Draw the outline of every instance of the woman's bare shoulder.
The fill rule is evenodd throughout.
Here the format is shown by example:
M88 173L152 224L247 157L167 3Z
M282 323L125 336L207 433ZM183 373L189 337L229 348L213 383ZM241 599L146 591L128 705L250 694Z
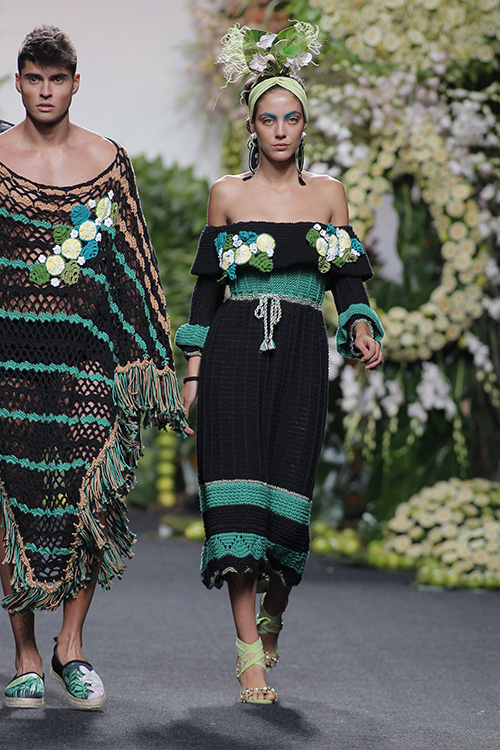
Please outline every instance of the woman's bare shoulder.
M344 187L341 181L327 174L322 174L310 172L305 172L309 184L314 188L322 191L326 190L334 194L345 193Z

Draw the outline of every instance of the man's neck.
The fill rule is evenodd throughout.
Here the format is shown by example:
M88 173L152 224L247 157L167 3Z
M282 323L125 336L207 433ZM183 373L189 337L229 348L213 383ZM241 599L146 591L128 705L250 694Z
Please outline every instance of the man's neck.
M27 116L22 125L21 136L27 147L31 147L35 149L39 149L61 147L67 144L70 138L73 126L67 115L57 123L46 124L37 122Z

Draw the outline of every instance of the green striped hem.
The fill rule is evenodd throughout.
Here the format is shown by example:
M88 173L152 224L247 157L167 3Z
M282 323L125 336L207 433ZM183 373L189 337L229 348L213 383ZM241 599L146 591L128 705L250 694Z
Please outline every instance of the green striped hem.
M271 543L268 539L259 535L248 533L232 532L212 535L209 540L205 541L202 554L201 569L202 573L212 560L222 561L226 558L244 559L250 557L256 560L263 560L267 561L268 557L275 558L281 565L294 570L301 576L308 558L308 552L300 553L278 544Z
M9 498L9 503L12 508L15 508L24 514L32 515L38 517L44 516L57 517L61 517L65 515L78 515L78 510L74 505L60 506L53 508L30 508L26 505L20 502L15 498Z
M84 425L87 424L97 424L104 427L111 427L111 423L107 419L90 415L85 415L82 417L70 417L66 415L58 415L50 413L43 414L33 413L26 413L19 410L13 411L9 411L6 409L0 409L0 417L6 418L26 420L32 422L50 423L54 422L71 426L78 424Z
M200 504L202 513L206 512L209 508L233 505L254 505L271 511L297 523L309 524L311 508L311 502L304 496L262 482L249 480L222 480L218 482L210 482L200 487Z
M78 379L88 379L92 381L104 382L112 388L114 385L114 379L108 378L100 373L91 373L79 370L77 367L64 364L51 363L47 364L42 363L18 362L11 360L0 361L0 368L8 370L46 372L56 372L64 374L69 374L74 376Z

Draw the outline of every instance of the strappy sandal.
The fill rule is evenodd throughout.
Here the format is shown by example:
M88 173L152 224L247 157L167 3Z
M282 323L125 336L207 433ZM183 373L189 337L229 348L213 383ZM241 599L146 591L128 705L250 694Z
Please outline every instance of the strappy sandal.
M35 672L30 672L15 677L11 680L5 689L5 706L12 708L37 708L42 706L44 702L44 677Z
M282 615L283 613L273 616L268 614L264 607L265 594L260 598L258 615L256 619L257 629L259 636L264 633L279 634L283 626ZM266 668L266 672L277 665L279 660L279 654L277 648L275 652L264 651Z
M257 664L261 666L265 669L265 657L260 636L254 643L248 644L238 639L236 641L238 655L236 671L237 678L240 682L241 675L251 666ZM278 694L272 686L267 685L250 688L240 690L240 699L242 703L272 704L278 701ZM259 699L252 697L258 694L271 694L274 698L266 699Z

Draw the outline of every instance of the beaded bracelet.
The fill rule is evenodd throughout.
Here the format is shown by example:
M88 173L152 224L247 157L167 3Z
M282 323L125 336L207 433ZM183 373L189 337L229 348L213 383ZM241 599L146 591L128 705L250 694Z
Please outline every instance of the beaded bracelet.
M371 323L372 322L365 318L359 318L354 321L351 325L350 330L350 347L351 353L354 358L358 358L362 356L362 353L355 346L355 328L357 324L362 322L366 324L369 330L369 335L374 339L374 329Z
M190 381L199 381L199 377L197 376L188 376L183 379L183 382L184 384Z

